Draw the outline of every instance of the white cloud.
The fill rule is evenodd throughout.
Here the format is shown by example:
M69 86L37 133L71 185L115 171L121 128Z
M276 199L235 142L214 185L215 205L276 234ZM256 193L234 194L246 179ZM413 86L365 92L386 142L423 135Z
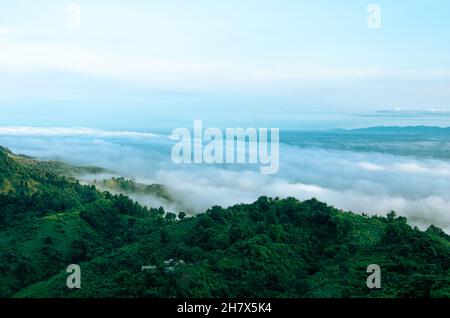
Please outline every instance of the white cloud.
M48 159L61 159L79 165L95 165L107 168L119 174L146 183L159 183L167 186L172 196L182 203L168 204L157 198L134 196L142 203L155 206L162 204L170 210L186 210L192 213L198 213L214 205L229 206L240 203L251 203L262 195L283 197L292 196L302 200L314 197L338 208L359 213L378 214L383 215L392 210L408 218L411 224L425 227L433 224L441 227L450 233L450 214L447 209L450 204L450 164L446 161L385 154L303 148L281 145L280 170L277 175L270 176L258 174L257 169L235 166L173 165L170 158L172 141L168 138L138 138L128 142L106 139L112 133L95 130L43 130L39 136L40 127L35 130L28 129L19 136L13 134L0 135L0 144L9 147L16 153L22 153ZM120 136L141 136L140 133L129 132ZM74 134L84 138L73 138Z
M425 228L433 223L442 227L450 233L450 216L446 209L450 203L450 198L444 198L438 195L428 195L414 199L409 198L401 194L380 193L376 190L376 186L372 186L372 193L365 193L356 187L345 190L332 189L298 182L293 182L280 178L265 178L257 173L248 172L244 173L228 171L224 172L205 171L201 174L195 172L162 170L158 172L154 181L164 184L169 188L171 193L180 200L189 211L201 212L214 205L220 205L225 207L241 203L250 203L260 196L264 195L283 198L289 196L304 200L314 197L338 208L345 210L372 215L384 215L394 209L398 214L408 217L410 223ZM229 180L235 180L234 184ZM246 187L241 186L246 183Z
M382 78L421 79L450 79L450 69L411 69L389 70L379 66L356 68L342 68L330 67L322 65L312 66L305 64L285 65L282 61L278 67L262 67L258 65L245 64L201 63L185 60L156 59L147 56L131 55L120 55L109 52L74 45L52 44L42 44L21 40L19 31L10 29L0 29L0 71L17 72L68 72L135 82L152 87L166 87L190 89L208 87L225 84L231 86L247 85L268 86L275 84L304 85L310 85L309 81L334 81Z
M225 70L219 66L182 61L155 59L139 56L123 56L74 46L33 44L0 39L0 70L12 72L44 72L49 71L78 73L111 78L118 80L129 80L151 85L173 85L196 86L188 80L212 79L223 76Z
M361 169L372 171L381 171L385 169L383 166L376 164L368 162L360 162L358 164Z
M8 39L13 39L24 35L25 34L21 31L17 29L13 28L0 28L0 42L3 38L3 40Z
M101 137L122 137L126 138L135 137L142 137L146 138L151 137L155 137L158 135L151 133L140 132L124 131L111 131L88 128L81 127L79 128L46 127L27 127L23 126L1 127L0 125L0 135L9 136L78 136ZM99 140L95 140L95 142L100 142Z
M423 173L428 171L427 168L424 167L419 164L415 163L398 163L394 165L394 168L399 169L397 170L402 171L408 173Z

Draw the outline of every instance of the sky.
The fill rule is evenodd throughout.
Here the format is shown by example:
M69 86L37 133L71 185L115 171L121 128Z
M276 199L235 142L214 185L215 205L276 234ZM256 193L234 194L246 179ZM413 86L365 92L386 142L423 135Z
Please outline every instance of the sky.
M190 123L195 119L202 119L218 126L234 123L242 125L273 125L288 128L345 128L379 124L420 123L448 126L448 112L450 108L450 2L445 0L382 1L351 0L347 1L255 0L208 1L204 0L133 1L97 0L57 1L1 0L0 9L0 125L81 126L108 128L146 130ZM370 28L366 20L375 13L367 11L370 4L375 4L379 10L380 28ZM397 115L394 121L388 116L367 116L382 111L407 112L408 121ZM446 115L429 118L413 117L414 113L432 112Z

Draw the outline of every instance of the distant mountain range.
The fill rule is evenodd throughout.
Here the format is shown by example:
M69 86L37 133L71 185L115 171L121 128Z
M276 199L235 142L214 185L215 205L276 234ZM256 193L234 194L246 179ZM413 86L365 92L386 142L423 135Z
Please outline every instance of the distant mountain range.
M424 126L378 126L374 127L364 128L347 130L341 129L336 129L325 131L326 132L338 133L357 134L390 134L413 135L433 135L446 136L450 138L450 127Z

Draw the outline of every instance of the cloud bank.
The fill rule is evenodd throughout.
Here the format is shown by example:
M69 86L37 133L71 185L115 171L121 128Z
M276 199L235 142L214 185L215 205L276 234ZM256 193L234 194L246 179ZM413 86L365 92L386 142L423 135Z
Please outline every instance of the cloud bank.
M392 210L408 218L411 224L424 228L433 224L441 227L450 234L450 191L450 163L446 160L397 155L386 153L349 151L302 147L282 144L280 150L280 169L277 175L261 175L258 171L258 166L185 164L176 165L171 162L170 153L173 142L165 136L149 138L133 138L137 136L149 137L140 133L115 133L99 131L79 130L56 130L61 134L48 134L35 130L36 134L8 134L8 130L0 127L0 144L9 147L15 152L46 159L60 159L78 165L97 165L114 171L118 174L146 184L158 183L165 185L178 202L169 204L157 198L144 196L132 196L145 205L157 207L161 205L172 211L185 210L192 214L201 212L214 205L229 206L239 203L250 203L262 195L283 197L292 196L302 200L314 197L340 209L361 213L384 215Z

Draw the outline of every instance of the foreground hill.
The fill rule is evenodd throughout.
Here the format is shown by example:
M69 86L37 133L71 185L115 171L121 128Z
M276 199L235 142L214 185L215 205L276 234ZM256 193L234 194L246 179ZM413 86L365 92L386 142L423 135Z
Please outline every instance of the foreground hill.
M167 213L162 209L148 209L122 195L116 196L106 192L100 192L93 186L82 186L75 179L61 177L50 169L29 158L14 155L5 149L0 149L0 297L272 297L450 297L450 237L434 225L424 232L408 225L407 220L392 213L385 217L366 217L335 209L314 199L302 202L293 198L281 199L260 198L255 203L237 205L226 209L215 207L194 217L188 217L183 213ZM366 287L366 269L369 264L378 264L382 271L382 290L371 290ZM66 267L73 263L81 265L82 289L69 290L66 285Z

